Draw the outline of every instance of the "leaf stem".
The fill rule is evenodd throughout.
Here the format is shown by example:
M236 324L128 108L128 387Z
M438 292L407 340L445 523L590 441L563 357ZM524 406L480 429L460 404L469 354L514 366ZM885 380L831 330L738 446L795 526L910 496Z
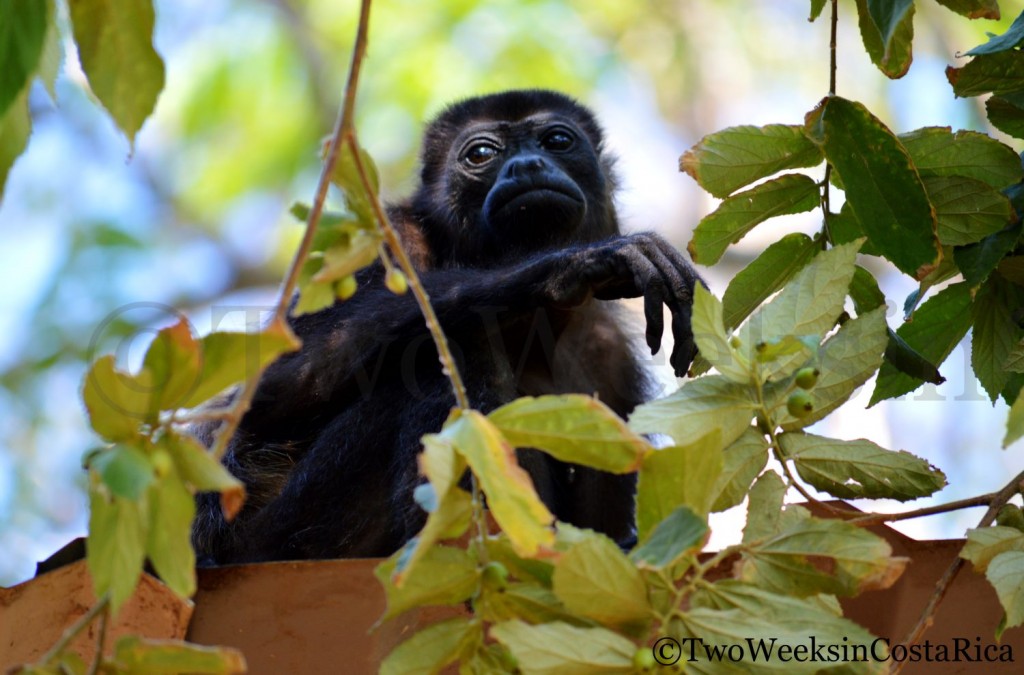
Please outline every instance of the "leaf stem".
M99 629L95 649L94 657L89 669L87 675L97 675L99 668L102 663L104 655L107 632L110 616L110 606L108 604L101 613L99 619Z
M108 592L84 614L63 632L61 636L53 646L44 654L39 663L48 664L67 648L70 643L98 616L106 612L110 604L110 597Z

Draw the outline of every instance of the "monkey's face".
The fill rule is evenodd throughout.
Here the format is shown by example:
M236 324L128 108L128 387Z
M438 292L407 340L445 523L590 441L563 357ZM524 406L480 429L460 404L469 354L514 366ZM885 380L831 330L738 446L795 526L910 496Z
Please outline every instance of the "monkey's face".
M463 130L450 146L448 164L449 195L459 195L455 201L464 227L475 229L474 236L488 252L531 251L599 237L607 220L607 186L597 151L585 133L568 117L548 112L542 112L522 119L511 121L477 121Z

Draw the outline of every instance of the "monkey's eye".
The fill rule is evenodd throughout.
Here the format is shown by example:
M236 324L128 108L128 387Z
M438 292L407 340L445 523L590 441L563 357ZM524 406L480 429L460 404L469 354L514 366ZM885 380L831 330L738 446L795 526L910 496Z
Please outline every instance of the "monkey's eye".
M463 156L463 160L469 164L475 166L480 166L487 163L499 154L499 150L494 144L480 142L472 145L466 150Z
M569 150L574 144L575 138L571 133L566 130L560 128L550 131L541 138L541 143L545 149L552 151L559 152Z

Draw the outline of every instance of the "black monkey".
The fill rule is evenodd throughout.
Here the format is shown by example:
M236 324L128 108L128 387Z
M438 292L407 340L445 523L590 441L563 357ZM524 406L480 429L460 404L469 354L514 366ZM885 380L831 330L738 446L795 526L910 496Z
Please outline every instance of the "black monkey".
M695 353L690 327L691 296L697 275L680 253L656 234L621 235L613 202L614 178L598 124L588 110L565 95L530 89L468 99L446 109L428 126L423 146L421 184L409 201L389 208L391 217L410 251L461 368L473 406L486 412L519 396L574 392L594 394L623 417L645 399L646 379L608 300L643 296L649 348L658 351L663 333L662 305L670 308L675 345L669 362L682 377ZM359 273L359 290L352 299L291 322L304 347L274 363L263 376L253 405L230 443L224 464L247 485L249 499L234 522L225 523L215 494L199 495L194 540L201 561L212 563L390 554L421 528L425 515L412 500L421 435L439 430L455 401L413 297L394 295L385 289L380 263ZM635 479L567 465L529 449L519 455L543 499L559 519L601 531L621 542L631 538ZM209 425L196 431L208 443L215 428Z

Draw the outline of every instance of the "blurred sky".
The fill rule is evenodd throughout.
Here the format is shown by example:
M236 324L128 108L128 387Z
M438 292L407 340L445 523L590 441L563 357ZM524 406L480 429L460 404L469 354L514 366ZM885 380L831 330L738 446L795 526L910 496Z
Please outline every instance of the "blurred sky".
M87 359L114 350L123 364L139 358L155 328L172 321L176 307L187 312L199 330L244 326L245 308L267 306L301 231L285 214L293 200L310 201L318 169L318 140L328 132L346 72L357 9L355 2L283 0L157 0L156 46L168 65L167 86L133 151L89 94L70 42L55 104L37 83L30 97L35 127L29 148L10 174L0 212L0 466L0 586L31 577L35 562L86 530L87 512L79 457L98 441L89 431L78 395ZM542 86L564 89L591 105L602 119L623 180L620 205L627 230L657 229L683 248L695 224L717 203L677 170L678 156L704 135L733 124L799 123L827 91L827 21L807 22L808 2L685 0L623 3L614 0L396 1L376 4L359 105L360 138L381 166L387 195L399 196L412 186L421 121L455 98L511 87ZM996 489L1024 464L1020 444L1000 451L1007 408L989 404L969 371L969 345L958 347L941 370L949 381L865 411L872 384L815 430L841 438L867 438L926 457L946 471L951 483L932 504ZM918 2L914 64L906 78L892 84L871 66L860 44L851 2L841 2L838 94L864 102L898 133L929 124L984 130L975 100L955 100L942 72L956 54L984 40L983 30L1002 32L1023 7L1003 0L1003 21L969 23L931 2ZM818 213L772 221L751 233L705 276L719 296L733 274L786 231L818 229ZM900 525L917 537L960 536L981 514L964 512ZM890 301L889 325L898 326L897 305L915 286L881 264L874 269ZM715 545L737 538L736 519L716 520ZM650 363L668 390L676 385L663 359L666 349Z

